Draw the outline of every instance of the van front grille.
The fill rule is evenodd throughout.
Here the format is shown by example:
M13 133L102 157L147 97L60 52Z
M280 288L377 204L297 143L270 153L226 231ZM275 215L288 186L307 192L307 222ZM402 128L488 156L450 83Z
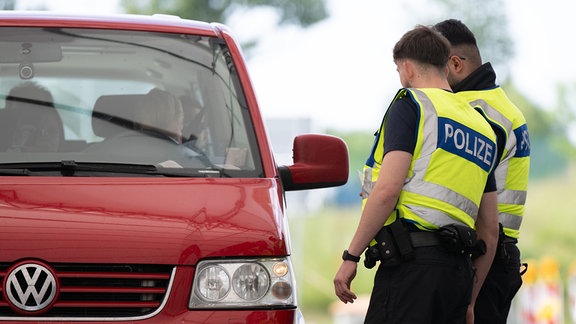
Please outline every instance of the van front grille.
M167 298L175 270L174 266L156 265L122 265L66 264L51 264L57 279L58 295L54 303L45 310L36 314L23 312L14 308L6 298L4 293L0 298L0 319L11 319L16 320L23 317L35 317L51 319L57 319L101 320L107 318L112 318L120 320L144 318L151 315L160 310ZM0 276L3 283L7 274L10 264L2 264L0 268Z

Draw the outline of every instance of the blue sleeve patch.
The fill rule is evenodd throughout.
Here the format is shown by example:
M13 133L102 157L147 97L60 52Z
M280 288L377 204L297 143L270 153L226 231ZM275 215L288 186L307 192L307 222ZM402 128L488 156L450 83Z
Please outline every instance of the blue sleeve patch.
M459 156L477 165L485 171L489 172L494 164L496 156L495 152L496 146L494 142L484 135L453 120L442 117L438 119L438 147L446 151Z
M525 124L513 130L517 140L516 147L516 151L514 157L526 157L530 156L530 143L528 129L526 124Z

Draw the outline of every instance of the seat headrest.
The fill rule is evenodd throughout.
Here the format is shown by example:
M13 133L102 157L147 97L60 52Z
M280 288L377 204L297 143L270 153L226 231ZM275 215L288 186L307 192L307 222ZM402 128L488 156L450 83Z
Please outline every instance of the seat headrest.
M132 95L104 95L99 97L95 103L92 114L92 125L94 133L98 136L106 138L112 136L128 129L134 129L134 112L136 108L140 106L145 97L145 94L134 94Z

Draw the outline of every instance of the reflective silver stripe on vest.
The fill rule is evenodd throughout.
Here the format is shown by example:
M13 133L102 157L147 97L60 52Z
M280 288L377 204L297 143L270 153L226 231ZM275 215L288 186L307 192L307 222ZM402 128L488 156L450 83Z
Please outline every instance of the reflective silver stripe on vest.
M470 102L471 106L480 106L486 113L490 118L494 120L502 126L505 130L507 139L505 144L505 148L507 152L507 155L501 157L501 162L507 157L513 156L516 150L516 144L515 135L513 131L513 126L512 121L505 117L501 112L494 108L485 101L481 99Z
M525 205L527 197L527 190L516 190L506 189L506 177L508 173L508 163L509 159L502 161L497 167L495 173L495 177L497 181L498 195L498 202L505 204L516 205Z
M453 224L463 225L468 227L468 225L464 223L457 219L453 218L441 211L437 209L428 208L421 206L410 205L406 205L406 207L416 214L439 227L446 225Z
M368 197L372 191L375 185L375 181L372 181L372 176L373 168L369 168L365 167L363 171L362 184L361 198L363 199L368 198Z
M526 191L518 190L502 190L504 191L498 193L498 202L501 203L506 204L521 205L525 205L526 200L527 196L527 192Z
M425 196L440 200L452 205L461 210L475 220L478 210L478 206L472 201L466 197L448 188L432 183L424 181L425 171L428 167L432 153L436 150L438 135L437 122L428 122L432 119L438 119L436 110L427 95L422 91L415 89L411 89L418 97L424 110L424 119L423 136L430 140L424 141L420 157L414 163L414 176L404 185L403 190ZM442 226L458 221L441 211L422 207L417 208L411 207L415 214L436 225Z
M469 103L473 106L479 106L485 111L488 116L500 124L505 130L508 137L512 131L513 126L511 121L507 118L499 111L494 108L485 101L480 99L473 101Z
M523 217L521 216L504 213L499 213L499 222L500 222L507 228L514 230L519 230L522 222Z
M478 213L478 206L472 201L466 197L445 187L433 183L420 181L413 181L416 179L412 179L409 183L404 186L404 191L411 192L438 200L444 201L461 210L475 220ZM424 212L415 214L436 225L441 226L456 222L458 220L447 215L442 211L434 209L428 209L421 206L417 209ZM414 211L416 208L412 208Z
M505 117L501 112L494 108L481 98L471 102L471 105L476 105L481 107L487 115L501 125L505 130L507 134L507 140L505 144L506 155L502 157L494 173L498 189L498 202L503 204L516 205L525 205L527 196L527 190L512 190L506 189L506 182L508 173L509 161L515 157L517 139L514 134L512 121ZM499 212L499 222L506 228L515 230L519 230L522 220L522 216L515 215Z

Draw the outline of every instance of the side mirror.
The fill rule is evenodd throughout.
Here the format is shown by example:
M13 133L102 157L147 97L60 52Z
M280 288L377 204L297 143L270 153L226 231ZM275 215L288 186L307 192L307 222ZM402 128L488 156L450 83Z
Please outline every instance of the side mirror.
M343 140L336 136L317 134L306 134L295 137L293 145L293 165L279 167L280 177L285 190L302 190L331 187L343 185L347 182L349 173L349 159L347 146Z

